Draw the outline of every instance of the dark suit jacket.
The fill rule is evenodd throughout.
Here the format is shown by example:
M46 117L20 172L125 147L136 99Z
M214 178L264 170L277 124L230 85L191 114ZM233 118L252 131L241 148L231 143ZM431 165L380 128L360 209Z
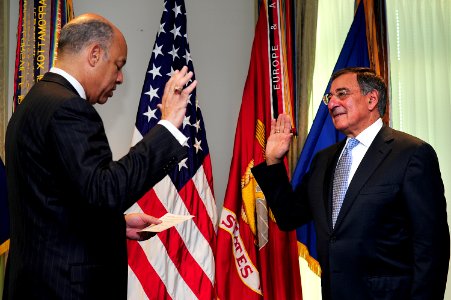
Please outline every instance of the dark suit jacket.
M147 190L164 177L173 166L186 155L186 151L167 129L157 124L126 156L118 161L113 161L111 152L100 116L88 102L80 97L67 80L58 74L47 73L41 81L34 86L14 113L8 125L6 137L6 161L11 221L11 240L5 287L5 299L126 299L127 277L127 260L124 211L142 196Z
M313 219L317 235L318 260L322 268L322 281L323 299L363 300L368 299L421 299L426 300L443 299L447 276L450 246L444 191L437 157L432 147L419 139L384 126L373 141L351 181L334 229L331 224L331 201L333 173L344 142L332 146L317 154L300 186L293 193L283 164L268 166L264 163L251 169L265 195L280 227L285 230L291 230Z

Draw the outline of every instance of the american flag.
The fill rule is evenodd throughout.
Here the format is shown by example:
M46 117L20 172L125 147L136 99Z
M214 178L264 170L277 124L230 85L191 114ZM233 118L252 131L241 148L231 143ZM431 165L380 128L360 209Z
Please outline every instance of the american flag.
M214 259L217 225L217 215L214 197L211 162L202 115L196 97L196 89L191 93L181 132L189 138L184 146L188 148L188 157L180 162L177 167L126 212L145 212L156 217L160 217L167 213L196 216L190 220L158 234L149 240L141 242L128 241L128 260L129 268L128 299L214 299L215 265ZM183 0L169 0L164 3L164 10L146 74L136 119L135 131L132 144L137 142L161 119L161 113L157 107L161 100L166 83L174 71L186 65L190 72L194 70L187 38L187 26L185 5Z

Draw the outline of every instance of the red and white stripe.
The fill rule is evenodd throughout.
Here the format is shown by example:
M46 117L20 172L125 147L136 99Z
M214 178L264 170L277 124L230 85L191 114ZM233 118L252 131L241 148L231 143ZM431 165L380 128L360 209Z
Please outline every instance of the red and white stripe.
M128 241L129 273L128 299L214 299L215 265L214 259L217 225L217 213L213 193L210 155L207 155L202 165L179 192L174 185L168 175L164 178L140 200L126 212L144 212L154 216L160 217L167 213L183 215L194 215L194 218L158 234L149 240L140 242Z

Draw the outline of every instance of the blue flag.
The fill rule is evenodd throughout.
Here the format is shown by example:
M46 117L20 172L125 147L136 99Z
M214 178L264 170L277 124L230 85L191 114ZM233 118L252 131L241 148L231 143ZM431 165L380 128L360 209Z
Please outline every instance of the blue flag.
M303 177L308 170L311 162L316 153L321 150L342 140L345 136L341 133L337 131L333 125L332 119L329 114L327 106L321 102L297 164L292 179L292 185L294 189L299 185ZM347 67L370 67L369 59L366 35L366 26L363 2L362 0L353 19L353 21L334 69L334 72ZM309 263L309 267L318 275L320 275L319 266L317 261L316 238L313 221L298 228L297 233L298 242L304 245L308 251L306 259ZM330 80L324 93L329 93L331 83Z

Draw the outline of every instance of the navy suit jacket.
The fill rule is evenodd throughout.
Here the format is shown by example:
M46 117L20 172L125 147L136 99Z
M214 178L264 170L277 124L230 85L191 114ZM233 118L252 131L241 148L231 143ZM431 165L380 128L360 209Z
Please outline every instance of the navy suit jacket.
M377 135L364 157L351 181L334 228L331 223L331 199L334 168L345 142L338 143L318 153L312 162L310 169L297 189L293 192L283 164L267 166L264 162L251 170L264 193L281 229L292 230L313 219L317 236L318 259L322 269L322 285L323 299L357 300L368 299L421 299L426 300L443 299L447 277L450 247L444 190L436 154L430 145L414 137L384 126Z
M186 155L186 151L167 129L159 125L155 127L119 161L113 161L111 152L100 116L88 102L80 97L68 81L61 76L53 73L47 73L30 91L14 113L8 125L6 137L6 157L11 225L11 239L4 294L4 299L126 299L127 281L127 259L124 211L170 171L174 165Z

